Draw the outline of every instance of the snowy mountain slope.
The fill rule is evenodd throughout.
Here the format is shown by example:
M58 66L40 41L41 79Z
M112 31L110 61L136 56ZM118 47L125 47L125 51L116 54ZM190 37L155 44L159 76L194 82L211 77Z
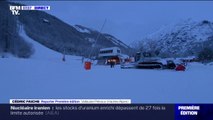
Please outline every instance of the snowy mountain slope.
M164 34L169 34L169 33L174 36L171 36L173 37L184 37L188 35L188 36L195 37L196 42L201 42L207 40L208 37L211 36L212 36L213 27L213 23L212 23L209 21L205 20L197 22L190 19L188 19L175 24L174 23L170 25L162 27L161 29L154 33L148 36L148 37L153 39L155 40L160 39L158 38L166 35ZM177 33L177 36L176 34L174 33Z
M128 49L129 48L130 50L129 46L128 46L121 41L116 38L113 36L108 34L104 34L105 37L112 41L115 45L122 46L123 46L123 47Z
M32 53L31 49L29 45L25 43L19 38L16 26L16 21L18 21L24 26L26 34L35 41L40 43L48 48L58 52L67 54L72 55L83 56L87 57L92 56L96 56L101 48L112 47L116 46L120 48L124 54L129 54L130 47L121 41L111 35L109 39L105 34L84 26L80 25L76 25L74 26L66 23L62 20L43 11L21 11L21 16L13 16L9 10L8 5L21 5L21 4L9 2L4 2L1 6L0 18L6 18L1 20L0 21L2 25L2 29L0 29L0 35L2 38L9 38L6 40L2 39L0 46L0 55L2 52L11 53L15 56L23 58L29 58ZM96 39L99 34L101 34L96 44L94 44ZM93 52L90 52L92 48ZM10 36L8 37L8 32Z
M98 41L97 39L97 43L101 44L100 43L110 46L108 47L112 46L110 47L116 46L120 47L123 51L124 49L124 53L127 51L125 50L131 49L131 48L120 40L109 34L103 33L102 33L99 39ZM75 27L79 32L83 33L83 36L87 39L85 40L89 40L89 42L94 43L95 43L95 41L99 33L99 32L90 28L85 27L81 25L75 25ZM113 44L113 46L109 45L112 44Z
M213 23L209 21L205 20L197 22L193 21L190 19L181 22L176 24L172 24L168 26L165 26L158 31L150 35L146 38L147 40L143 43L145 43L145 47L149 41L154 41L156 45L155 49L160 51L161 54L165 53L167 54L171 54L175 56L189 56L194 55L204 47L213 47L212 45L213 41L212 37L213 35ZM149 49L149 46L145 48Z
M33 40L29 37L27 36L25 31L23 27L24 26L20 26L19 36L20 35L23 39L24 37L24 40L31 44L32 44L33 48L35 52L31 57L31 58L36 59L43 59L52 57L61 56L62 56L61 53L59 53L46 47L39 43Z
M77 98L81 99L90 98L103 98L101 99L113 98L117 99L121 98L132 99L132 103L212 103L213 97L211 94L213 81L212 70L213 72L213 65L205 65L197 63L193 63L189 64L187 70L184 72L178 72L170 70L154 70L132 69L120 69L120 66L117 66L113 69L108 66L93 65L91 70L84 70L80 57L74 56L67 56L65 62L61 62L61 54L45 47L39 43L34 41L26 35L25 31L21 27L20 34L25 40L33 45L35 50L35 53L31 59L5 58L0 58L0 71L1 75L0 94L1 96L0 103L8 103L10 99L20 98L21 99L27 98L36 99L42 98L47 99L53 98L60 99L70 99Z
M102 33L101 36L105 37L107 41L111 42L115 45L113 46L119 46L117 47L122 46L122 48L130 49L131 48L120 40L111 35L106 33ZM90 28L85 27L81 25L75 25L74 27L80 32L90 34L94 34L99 32L95 30ZM93 37L93 38L86 38L89 39L91 42L91 39L93 39L95 41L96 38Z
M35 99L44 98L63 98L67 99L78 98L127 98L132 99L132 103L212 103L213 99L212 93L213 89L212 85L213 81L212 70L213 72L213 65L205 65L197 63L190 63L185 72L178 72L170 70L155 70L133 69L120 69L120 65L112 69L108 66L93 65L91 70L85 70L80 57L76 56L66 56L66 61L62 63L62 54L61 54L51 49L58 48L54 45L63 46L58 43L66 43L70 46L64 46L69 48L73 43L75 47L89 47L87 46L77 46L76 42L80 43L85 40L83 43L88 43L90 46L94 37L86 32L81 33L74 28L67 25L55 18L39 12L30 12L30 15L26 14L26 18L22 18L23 27L20 27L20 36L34 47L35 53L30 59L6 58L0 58L0 103L8 103L9 99L22 98L37 98ZM82 38L88 38L89 35L91 39L86 40ZM102 40L107 41L103 36ZM106 42L107 46L111 42ZM34 28L33 25L37 25ZM114 42L120 42L115 40Z
M98 31L85 27L81 25L77 25L73 26L66 23L56 17L46 13L47 12L39 11L21 11L21 15L19 17L18 15L18 20L24 25L26 32L27 35L34 40L44 45L49 48L62 53L66 48L66 54L76 55L81 56L90 56L87 54L91 54L87 51L91 51L92 48L95 49L92 54L97 55L99 51L100 48L111 47L115 46L120 47L123 53L127 53L130 48L121 41L122 45L120 44L116 44L112 41L109 39L102 33L95 47L93 42L97 37L99 33Z
M87 28L82 27L79 25L78 25L73 26L77 29L76 30L80 31L78 32L86 33L90 34L90 30Z
M31 44L34 50L34 54L31 57L32 60L48 61L57 62L61 62L62 60L63 55L60 53L51 49L50 49L43 45L37 42L32 39L27 35L23 26L24 25L20 25L19 28L19 35L27 42ZM82 57L78 56L76 56L66 55L65 57L67 62L65 63L68 64L70 62L74 62L79 64L80 61ZM77 60L79 61L76 61Z

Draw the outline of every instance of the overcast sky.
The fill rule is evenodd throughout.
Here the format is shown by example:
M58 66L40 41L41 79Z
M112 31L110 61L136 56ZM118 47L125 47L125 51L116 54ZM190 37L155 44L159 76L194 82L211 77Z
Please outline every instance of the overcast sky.
M107 20L106 24L102 32L111 34L120 39L124 42L128 44L141 39L147 35L158 30L163 26L185 20L190 18L196 21L202 20L204 19L209 20L213 22L213 2L209 1L205 2L195 2L191 1L187 2L181 2L157 1L159 2L153 1L152 2L144 1L133 2L127 1L128 2L120 1L112 1L104 2L92 1L88 2L84 1L76 2L78 1L57 1L41 2L37 1L31 2L24 1L25 4L30 5L51 5L51 10L47 12L55 16L72 25L79 24L93 29L100 30L101 26L106 18Z

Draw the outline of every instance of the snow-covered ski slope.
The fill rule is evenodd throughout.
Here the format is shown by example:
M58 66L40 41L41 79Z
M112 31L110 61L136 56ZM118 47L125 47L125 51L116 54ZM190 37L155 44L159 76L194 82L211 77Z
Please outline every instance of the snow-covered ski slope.
M81 62L81 57L73 56L67 56L66 62L61 62L62 55L43 46L29 38L23 30L20 34L23 37L29 42L33 44L36 54L29 59L7 58L0 58L0 103L8 103L9 99L20 98L61 98L67 99L82 98L123 98L132 99L132 103L213 103L213 97L212 93L213 89L213 65L205 65L198 63L189 64L186 72L178 72L170 70L154 70L132 69L122 69L118 66L111 68L108 66L102 66L94 65L91 70L87 71L83 68L83 64Z
M62 60L62 56L64 56L60 53L50 49L37 42L33 40L29 37L27 35L23 27L24 26L20 26L19 35L25 39L25 41L29 42L28 43L32 44L35 51L35 52L31 57L31 61L32 59L35 60L40 60L45 61L43 60L50 61L57 61L57 62ZM80 57L70 56L66 56L66 59L81 59Z

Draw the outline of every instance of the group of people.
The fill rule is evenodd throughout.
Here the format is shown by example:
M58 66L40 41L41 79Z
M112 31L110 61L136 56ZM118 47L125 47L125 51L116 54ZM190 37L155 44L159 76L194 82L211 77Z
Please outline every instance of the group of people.
M116 60L113 59L109 59L108 62L109 63L111 68L115 68L114 67L116 63Z

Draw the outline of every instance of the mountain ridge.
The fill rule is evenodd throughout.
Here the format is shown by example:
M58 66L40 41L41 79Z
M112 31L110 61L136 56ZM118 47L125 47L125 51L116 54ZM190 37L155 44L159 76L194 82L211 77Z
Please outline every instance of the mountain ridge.
M154 51L158 51L160 56L170 57L179 56L181 57L186 56L193 56L195 55L204 48L207 47L213 48L213 23L207 20L199 21L194 21L189 19L179 23L171 25L172 26L167 26L152 34L147 36L146 38L142 40L143 42L144 43L140 46L143 47L143 50Z
M56 17L46 13L47 12L39 11L21 11L21 16L19 16L19 21L23 24L25 29L28 36L35 40L51 49L55 50L59 52L64 52L65 49L66 53L64 54L70 54L84 56L89 56L88 54L89 49L94 49L94 53L91 54L96 55L97 55L100 48L111 47L116 46L121 48L124 53L126 53L130 47L125 47L121 46L123 45L128 46L127 45L119 40L122 44L122 45L119 44L114 44L114 42L107 38L104 33L100 33L101 34L95 46L93 42L96 38L99 33L100 32L97 31L81 25L72 26L64 22ZM114 38L118 40L117 38L113 37Z

